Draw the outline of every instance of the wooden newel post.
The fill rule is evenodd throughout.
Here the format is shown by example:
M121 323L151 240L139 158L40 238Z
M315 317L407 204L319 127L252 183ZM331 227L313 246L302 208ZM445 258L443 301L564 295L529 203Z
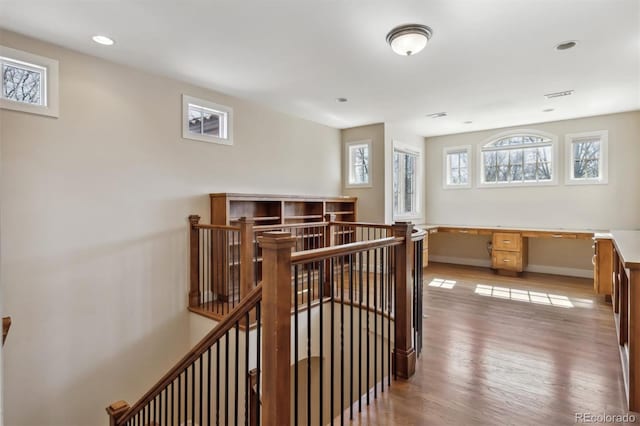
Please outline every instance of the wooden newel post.
M415 373L416 355L412 342L412 279L413 257L413 245L411 239L413 224L409 222L396 222L393 226L393 236L404 238L403 243L395 247L395 260L396 264L395 273L395 293L396 301L395 324L394 363L398 377L407 379Z
M239 296L241 301L254 287L254 231L253 227L255 223L253 219L248 219L245 217L241 217L239 221L240 231L240 292Z
M107 413L109 416L109 426L117 426L118 424L117 422L126 411L130 408L128 404L124 401L120 400L111 404L111 405L106 408Z
M291 261L291 253L296 241L289 232L269 232L264 234L259 239L263 257L263 284L262 307L263 311L262 320L264 336L262 342L263 375L262 388L263 424L267 426L290 425L291 385L290 380L291 350L292 268Z
M189 303L190 308L199 306L200 302L199 272L200 250L200 245L199 230L197 226L201 217L197 215L189 215L190 229L190 246L189 250L190 262L190 280Z

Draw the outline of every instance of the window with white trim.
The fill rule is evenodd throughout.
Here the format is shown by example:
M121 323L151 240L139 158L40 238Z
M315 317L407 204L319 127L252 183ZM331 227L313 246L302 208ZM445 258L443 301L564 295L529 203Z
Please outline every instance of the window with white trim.
M550 184L556 181L555 165L556 149L556 138L551 135L528 131L522 131L499 135L483 146L480 155L480 186L501 186Z
M194 97L183 95L183 138L195 140L229 145L233 145L232 134L232 108Z
M394 148L393 157L393 206L394 218L415 216L419 213L418 202L418 171L419 153L409 150Z
M608 169L607 165L608 149L608 131L598 131L596 132L590 132L574 134L567 134L565 137L566 151L566 158L568 158L566 184L602 184L608 182Z
M445 147L443 150L443 169L444 173L443 178L445 188L471 188L471 146L467 145L468 146L452 147Z
M0 84L0 107L13 110L57 117L58 113L58 61L4 46L0 46L0 70L2 77Z
M346 187L370 187L372 183L371 180L371 140L366 140L364 141L349 142L345 144L346 164L346 170L347 182Z

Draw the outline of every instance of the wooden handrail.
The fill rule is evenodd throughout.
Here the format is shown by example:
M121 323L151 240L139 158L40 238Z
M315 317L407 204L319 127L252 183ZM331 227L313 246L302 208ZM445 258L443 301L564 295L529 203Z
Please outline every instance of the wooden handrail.
M264 225L254 226L254 230L259 231L266 231L279 230L284 228L291 229L310 227L323 227L328 225L328 222L305 222L307 223L288 224Z
M203 224L197 224L192 226L197 229L206 229L223 230L240 231L240 227L236 226L219 225ZM235 221L238 222L240 221Z
M5 341L11 325L11 317L3 317L2 320L2 343L3 345Z
M382 224L365 222L357 222L337 221L333 221L332 220L331 225L349 226L356 227L361 226L363 227L376 228L392 230L393 229L393 225Z
M413 242L423 240L427 234L427 231L426 231L422 229L418 229L414 228L413 233L412 231L411 239Z
M388 237L375 240L362 241L330 247L326 247L293 253L291 257L292 264L297 264L323 260L336 256L343 256L378 248L399 245L405 239L396 237Z
M228 315L192 349L152 387L149 391L124 413L118 418L117 423L119 425L126 423L141 409L155 398L187 368L198 359L212 346L216 343L230 330L234 327L235 323L241 320L245 315L251 311L262 298L262 285L260 284L250 292L247 295Z

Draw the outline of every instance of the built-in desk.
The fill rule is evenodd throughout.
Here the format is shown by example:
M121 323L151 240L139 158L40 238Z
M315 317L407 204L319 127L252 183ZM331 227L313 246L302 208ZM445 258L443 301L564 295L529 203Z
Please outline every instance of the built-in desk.
M431 234L436 233L444 233L492 236L492 268L500 273L513 274L520 274L528 264L528 238L582 240L592 240L599 231L583 229L561 229L488 226L450 225L432 224L416 225L426 230ZM594 279L594 288L597 293L607 296L611 294L611 283L604 285L604 280L598 281ZM597 243L593 245L597 249ZM607 270L603 266L602 271Z
M616 326L626 393L629 411L640 411L640 231L612 231L611 236L614 248L613 259L613 308Z

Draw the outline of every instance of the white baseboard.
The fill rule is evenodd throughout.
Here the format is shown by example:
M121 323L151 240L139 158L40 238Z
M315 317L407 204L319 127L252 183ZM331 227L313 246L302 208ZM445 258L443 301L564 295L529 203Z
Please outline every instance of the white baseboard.
M525 271L532 272L568 276L593 279L593 270L589 269L588 270L582 269L553 266L543 265L528 265L525 269ZM455 264L491 268L491 261L488 259L482 259L466 258L447 256L429 255L429 262L435 262Z

